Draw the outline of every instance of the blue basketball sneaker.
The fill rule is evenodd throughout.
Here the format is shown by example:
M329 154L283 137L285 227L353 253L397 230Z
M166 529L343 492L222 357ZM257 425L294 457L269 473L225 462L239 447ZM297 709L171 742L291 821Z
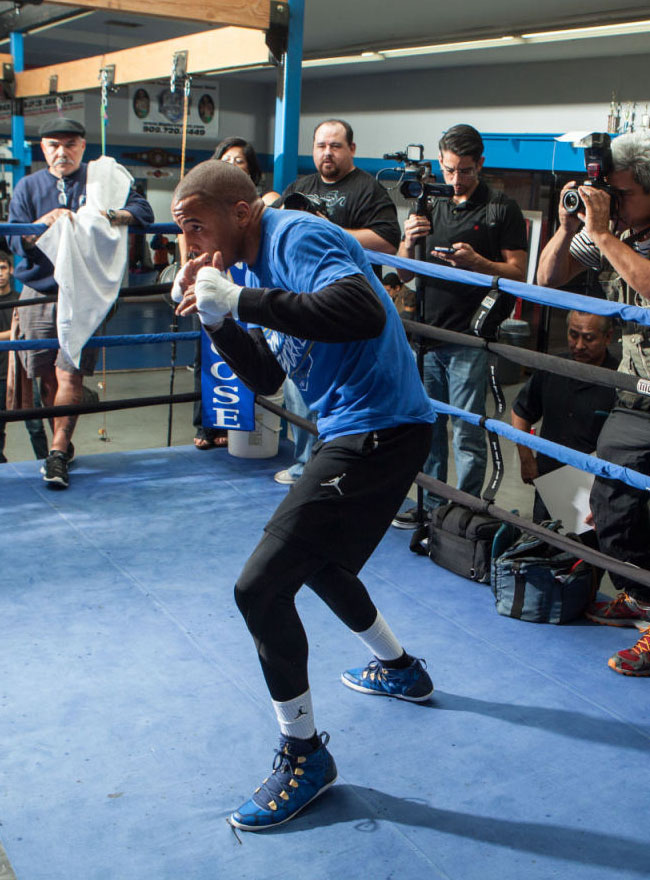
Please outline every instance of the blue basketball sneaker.
M280 736L280 747L275 754L272 774L256 789L251 798L230 816L231 824L243 830L256 831L275 827L288 821L336 781L337 771L334 760L326 747L330 737L324 732L319 735L320 746L308 754L304 754L304 741L285 736Z
M364 668L351 669L342 673L341 680L347 687L360 692L377 695L383 695L409 701L419 702L426 701L433 693L434 687L430 677L426 671L426 664L424 660L414 659L407 668L385 668L378 659L374 659Z

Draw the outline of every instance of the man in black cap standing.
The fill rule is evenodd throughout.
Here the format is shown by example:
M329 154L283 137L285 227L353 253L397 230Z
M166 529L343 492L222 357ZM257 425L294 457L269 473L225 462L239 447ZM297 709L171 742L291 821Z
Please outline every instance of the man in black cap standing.
M85 203L87 164L82 162L86 145L84 125L73 119L59 117L41 126L41 148L48 167L21 179L15 188L10 204L9 223L34 223L52 225L63 215L74 213ZM40 377L42 398L45 405L68 406L81 403L83 375L92 375L97 357L97 348L83 350L79 370L60 349L43 349L20 352L20 356L28 378ZM15 268L15 276L23 285L20 299L29 299L56 294L58 290L52 263L36 246L36 234L10 237L10 247L22 259ZM62 416L54 419L52 445L44 466L44 479L51 488L65 489L69 486L68 465L74 452L71 441L77 416ZM53 338L57 336L56 317L56 303L46 302L19 308L20 338L29 339ZM153 219L153 213L147 201L132 188L124 207L109 208L106 215L112 225L149 224Z

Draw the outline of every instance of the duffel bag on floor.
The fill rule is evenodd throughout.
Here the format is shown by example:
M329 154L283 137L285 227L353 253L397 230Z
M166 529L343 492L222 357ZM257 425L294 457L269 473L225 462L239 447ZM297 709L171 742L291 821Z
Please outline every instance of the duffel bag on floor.
M552 546L530 533L524 533L509 549L493 559L492 566L491 586L495 596L497 610L500 614L531 622L551 623L558 624L568 622L581 616L595 595L597 587L597 573L593 566L567 552ZM560 522L541 524L556 531Z
M484 583L489 583L492 546L495 536L502 525L500 521L489 515L475 512L459 503L451 503L434 509L426 531L425 552L438 565L469 579Z

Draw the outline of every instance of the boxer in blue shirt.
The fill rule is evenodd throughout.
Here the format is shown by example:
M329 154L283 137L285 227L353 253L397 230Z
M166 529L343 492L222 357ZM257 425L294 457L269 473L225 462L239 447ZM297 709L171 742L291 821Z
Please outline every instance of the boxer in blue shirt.
M308 642L293 599L305 583L356 633L375 657L366 667L344 671L341 681L356 691L416 701L427 701L434 689L424 663L405 652L357 576L385 532L427 455L435 413L422 385L399 316L356 240L331 222L305 213L266 209L248 176L235 167L210 160L190 171L175 191L171 210L194 256L180 275L175 294L180 314L197 313L221 356L250 388L261 394L274 394L288 375L296 382L308 406L317 412L319 437L304 471L266 525L264 535L243 569L235 588L235 599L255 642L282 735L271 775L229 819L238 828L261 831L289 820L336 780L336 766L327 748L328 734L316 732L307 672ZM244 287L234 284L222 273L238 260L248 264ZM245 331L233 318L257 325Z

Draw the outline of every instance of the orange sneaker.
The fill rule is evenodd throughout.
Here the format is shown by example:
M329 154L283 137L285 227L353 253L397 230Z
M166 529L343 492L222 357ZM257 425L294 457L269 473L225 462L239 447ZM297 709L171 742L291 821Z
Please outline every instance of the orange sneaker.
M631 627L640 623L650 623L646 610L640 608L637 601L624 592L620 592L613 601L593 603L585 612L585 617L595 623L619 627Z
M650 627L642 631L641 637L634 646L628 649L617 652L614 656L609 659L608 666L615 671L621 674L632 676L650 676Z

